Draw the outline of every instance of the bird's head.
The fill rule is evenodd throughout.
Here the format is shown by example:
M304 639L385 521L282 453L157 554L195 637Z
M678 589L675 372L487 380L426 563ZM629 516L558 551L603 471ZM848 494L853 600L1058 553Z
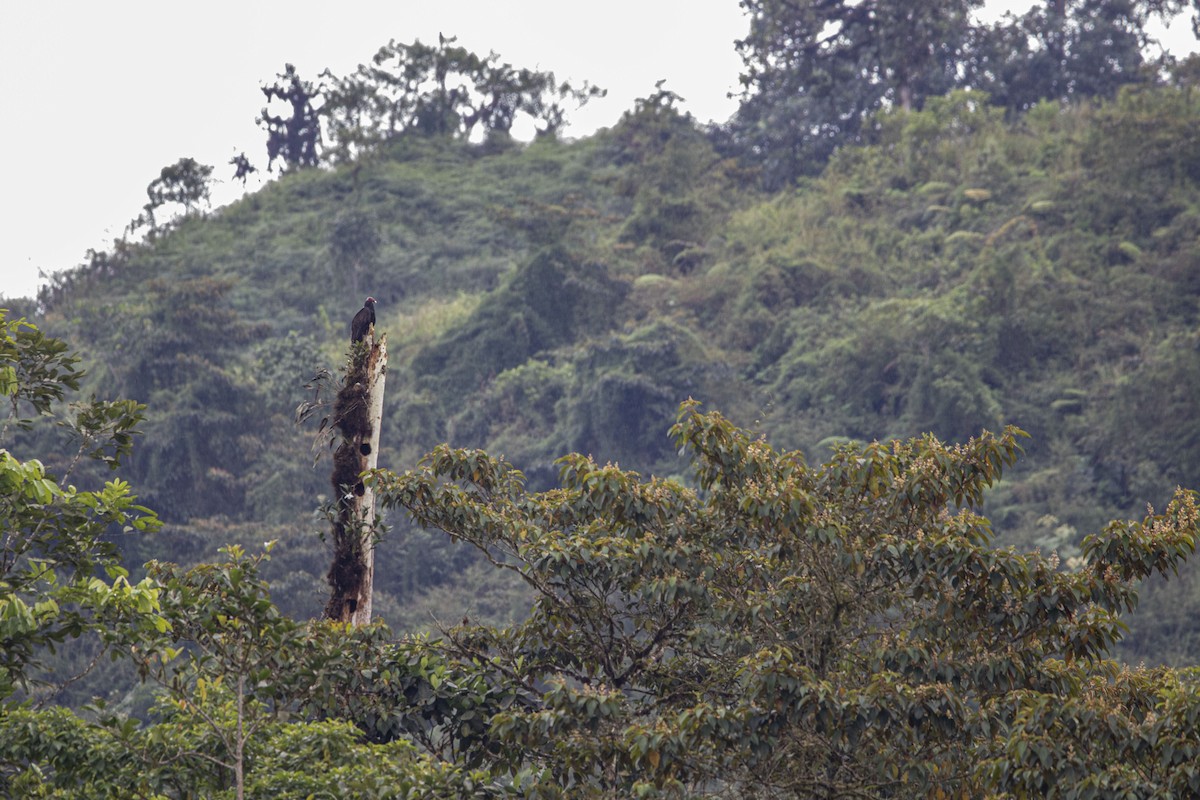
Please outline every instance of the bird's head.
M369 307L374 307L377 302L375 298L368 296L364 302L364 306Z

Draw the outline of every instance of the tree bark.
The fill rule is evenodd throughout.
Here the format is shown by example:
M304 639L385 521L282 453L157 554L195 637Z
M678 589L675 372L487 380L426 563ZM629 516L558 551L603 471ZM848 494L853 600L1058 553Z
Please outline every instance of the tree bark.
M361 547L363 562L363 580L360 586L359 601L350 621L355 626L367 625L371 622L372 610L374 553L374 535L376 514L374 493L372 486L366 485L361 500L360 517L363 521ZM368 360L368 381L367 410L370 423L369 449L364 466L364 471L377 468L387 358L386 347L386 335L372 347Z
M372 332L366 339L365 351L353 351L351 366L335 404L335 425L343 439L335 452L332 482L335 494L333 509L333 559L328 576L331 592L325 611L327 618L357 626L370 624L372 614L375 514L374 491L362 481L361 474L377 466L387 358L385 335L376 341Z

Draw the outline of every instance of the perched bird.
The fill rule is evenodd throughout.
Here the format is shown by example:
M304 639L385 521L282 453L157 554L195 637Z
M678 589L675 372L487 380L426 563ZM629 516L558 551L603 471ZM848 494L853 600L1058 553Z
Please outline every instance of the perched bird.
M351 323L351 339L352 343L362 341L376 320L375 309L376 300L372 297L367 297L362 308L355 315Z

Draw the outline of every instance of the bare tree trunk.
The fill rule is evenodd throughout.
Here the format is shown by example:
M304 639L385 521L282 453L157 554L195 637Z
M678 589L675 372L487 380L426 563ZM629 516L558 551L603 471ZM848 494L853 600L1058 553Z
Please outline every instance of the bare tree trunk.
M355 350L345 383L335 402L334 425L341 432L342 442L335 451L332 481L335 493L333 527L334 556L328 576L332 593L325 610L327 618L358 626L370 623L372 612L372 602L375 520L374 492L361 480L361 474L377 466L387 358L385 335L375 342L373 332L366 340L365 350Z
M357 606L350 621L355 626L370 624L372 613L374 553L374 538L376 511L374 494L372 486L365 486L360 505L361 511L360 517L363 521L361 547L364 571ZM370 433L364 470L372 470L377 467L387 359L385 337L372 347L368 361L368 378L367 411L370 424Z

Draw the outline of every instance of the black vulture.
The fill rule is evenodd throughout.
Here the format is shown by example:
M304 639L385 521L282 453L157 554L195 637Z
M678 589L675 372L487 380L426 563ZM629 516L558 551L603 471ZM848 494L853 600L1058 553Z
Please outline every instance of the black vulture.
M352 343L362 341L376 320L375 311L376 300L372 297L367 297L362 308L355 315L351 324L351 339Z

